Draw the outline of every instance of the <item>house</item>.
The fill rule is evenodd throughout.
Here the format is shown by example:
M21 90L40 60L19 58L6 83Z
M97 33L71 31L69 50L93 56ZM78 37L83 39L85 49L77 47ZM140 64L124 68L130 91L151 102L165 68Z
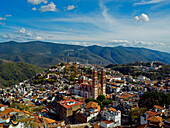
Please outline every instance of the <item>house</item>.
M148 123L147 122L148 126L152 127L150 126L155 127L161 127L162 125L162 117L157 116L154 116L150 117L147 119Z
M142 126L143 124L147 124L148 123L148 119L150 118L152 120L152 118L149 117L153 117L153 116L160 116L162 114L162 112L158 112L158 113L153 111L147 111L140 117L140 123ZM154 117L155 118L155 117ZM157 118L157 117L156 118Z
M59 117L67 122L72 118L73 118L73 116L76 111L81 109L83 104L85 103L72 99L68 99L70 100L62 100L57 102L57 106L56 110L57 108L57 112L59 116Z
M155 112L160 112L164 113L165 110L164 107L162 107L158 105L154 105L154 108Z
M51 126L51 128L58 123L55 121L55 120L44 117L43 118L47 128L50 128Z
M13 127L17 128L24 127L24 123L22 123L18 121L17 120L17 119L26 118L25 114L19 110L14 108L8 108L2 105L1 104L0 111L0 126L2 127L15 128Z
M101 126L105 128L112 127L110 128L115 127L122 125L121 124L121 111L119 110L114 109L116 108L111 107L101 112L101 117L102 121L101 122Z
M98 103L90 101L86 106L82 107L81 111L75 115L76 120L79 122L85 123L93 120L96 119L98 114L99 114L100 110L100 105L99 107Z
M113 121L101 121L101 128L120 128L122 126L115 126L115 122Z

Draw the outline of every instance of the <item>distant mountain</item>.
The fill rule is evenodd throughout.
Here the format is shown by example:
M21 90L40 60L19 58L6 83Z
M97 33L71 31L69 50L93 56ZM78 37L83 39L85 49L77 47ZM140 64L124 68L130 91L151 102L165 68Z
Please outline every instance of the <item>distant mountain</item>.
M0 87L8 87L19 83L32 77L38 73L42 72L44 69L38 67L33 65L21 62L16 63L14 62L0 60Z
M3 59L16 62L25 62L39 66L43 66L53 65L59 62L66 61L78 61L83 63L100 64L107 65L111 63L120 64L127 63L135 61L140 61L149 62L154 61L161 62L166 64L170 64L170 54L153 50L143 48L125 47L120 46L116 47L104 47L93 45L95 46L87 46L89 47L74 45L60 44L45 42L35 41L23 43L18 43L13 41L9 41L11 42L0 43L0 58Z

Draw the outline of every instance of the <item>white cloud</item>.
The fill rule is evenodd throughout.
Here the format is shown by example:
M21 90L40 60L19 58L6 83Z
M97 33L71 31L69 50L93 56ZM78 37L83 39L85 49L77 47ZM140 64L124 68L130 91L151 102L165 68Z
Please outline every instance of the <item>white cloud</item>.
M75 6L73 5L69 5L67 8L67 10L71 10L75 9Z
M21 34L25 34L26 33L26 29L25 28L21 28L20 30L13 32L16 33Z
M137 22L138 21L140 20L139 16L135 16L134 18Z
M152 42L143 41L139 41L133 40L134 41L122 40L112 40L111 42L107 43L104 44L107 46L119 46L134 47L153 47L160 46L158 47L165 46L165 44L161 42L156 42L152 41Z
M35 7L33 7L32 10L35 11L38 9Z
M47 4L47 0L27 0L27 2L33 4L33 5L37 5L43 2L45 4Z
M167 0L148 0L150 1L146 0L141 0L143 1L133 4L136 5L140 5L153 4L159 3Z
M0 17L0 20L6 20L6 18L4 18Z
M43 6L41 6L40 10L41 12L52 11L57 11L56 6L53 2L50 2L50 4Z
M5 23L1 23L0 21L0 25L5 25Z
M31 37L32 37L32 33L26 33L26 36Z
M35 32L34 34L30 33L25 33L27 34L23 35L23 39L26 40L42 40L42 37L38 36L36 36Z
M42 40L42 37L35 37L36 40Z
M149 19L148 15L147 15L143 13L141 14L142 15L136 16L133 18L137 20L135 21L143 21L148 22L149 20Z
M13 15L4 15L7 17L11 17Z
M12 37L11 33L5 34L0 35L0 38L6 40L10 39L18 41L22 41L33 40L42 40L44 39L40 36L36 36L38 35L35 33L27 32L25 28L21 28L20 30L16 31L15 30Z
M1 35L1 38L4 39L12 39L12 35L8 34L10 35Z

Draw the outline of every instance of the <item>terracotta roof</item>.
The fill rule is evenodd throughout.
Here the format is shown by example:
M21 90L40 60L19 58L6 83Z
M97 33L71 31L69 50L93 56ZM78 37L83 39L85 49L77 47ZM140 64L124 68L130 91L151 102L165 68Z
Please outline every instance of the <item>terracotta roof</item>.
M98 110L99 112L100 110L100 106L98 105L99 104L91 101L86 105L86 108L97 108Z
M146 120L153 122L159 122L157 123L162 122L162 117L157 116L154 116L150 117Z
M154 105L154 107L159 109L161 110L165 109L164 108L158 105Z
M41 99L42 102L47 100L45 99Z
M113 123L115 121L100 121L105 123L108 124Z
M112 86L112 88L116 88L118 87Z
M120 97L119 95L119 99L128 99L130 97L121 95Z
M170 118L169 117L166 121L170 122Z
M4 107L4 105L2 104L0 104L0 107Z
M42 118L44 119L46 124L55 123L56 123L56 121L45 117Z
M110 77L106 77L106 79L112 79Z
M144 124L137 127L138 128L147 128L148 125L146 124Z
M145 112L149 114L149 118L150 117L161 114L162 113L158 113L150 111L147 111Z
M117 112L117 110L112 107L110 108L108 109L115 112Z
M5 108L5 110L1 112L0 113L0 117L2 118L6 115L7 115L12 112L18 112L18 113L22 112L18 109L12 108Z
M30 114L30 112L23 110L24 113L29 114Z
M86 108L97 108L98 107L98 103L90 101L86 106Z
M12 112L13 111L20 113L22 111L18 110L20 109L12 108Z
M93 127L96 128L100 128L98 124L94 124Z

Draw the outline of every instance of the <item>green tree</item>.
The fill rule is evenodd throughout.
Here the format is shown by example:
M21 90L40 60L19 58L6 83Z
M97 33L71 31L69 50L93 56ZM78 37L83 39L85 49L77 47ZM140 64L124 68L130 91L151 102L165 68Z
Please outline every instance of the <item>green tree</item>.
M154 105L158 105L162 106L166 105L166 107L168 107L170 103L170 94L166 94L162 92L152 91L150 92L146 92L142 95L140 96L139 105L141 107L147 107L147 109L149 109L153 108Z
M54 79L48 79L47 82L53 84L57 81Z
M97 100L101 101L101 102L106 99L104 95L99 95L97 98Z
M112 100L103 100L102 104L105 106L110 105L108 104L112 104Z

